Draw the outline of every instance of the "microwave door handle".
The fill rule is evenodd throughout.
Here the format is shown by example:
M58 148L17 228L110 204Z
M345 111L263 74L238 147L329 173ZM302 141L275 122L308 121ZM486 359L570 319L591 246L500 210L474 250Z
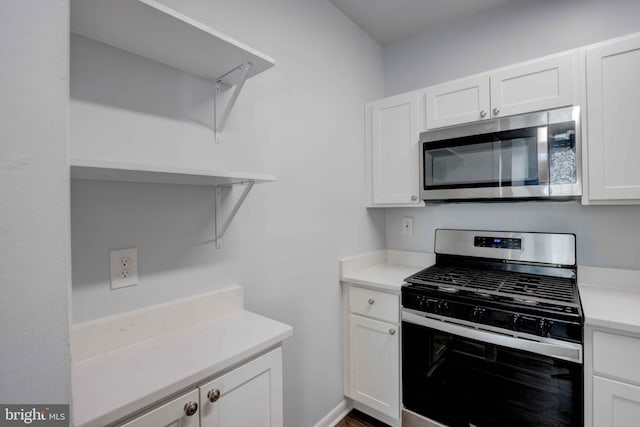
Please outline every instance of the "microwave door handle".
M549 163L548 140L548 127L544 126L537 129L537 145L538 167L538 181L540 185L549 184Z

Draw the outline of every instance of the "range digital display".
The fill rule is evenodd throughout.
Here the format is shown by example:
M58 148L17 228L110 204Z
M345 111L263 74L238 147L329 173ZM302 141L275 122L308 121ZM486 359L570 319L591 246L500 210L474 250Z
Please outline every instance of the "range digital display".
M512 238L491 237L481 236L474 236L474 247L492 248L505 249L522 250L522 239Z

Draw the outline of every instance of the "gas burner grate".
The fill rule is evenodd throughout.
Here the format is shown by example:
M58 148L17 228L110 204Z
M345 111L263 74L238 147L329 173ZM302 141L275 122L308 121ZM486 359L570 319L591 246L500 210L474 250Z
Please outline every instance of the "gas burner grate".
M528 305L547 304L559 305L569 307L578 307L579 303L575 287L575 281L571 279L507 271L479 269L454 266L434 265L415 274L406 280L413 285L422 285L450 292L458 291L472 293L477 296L484 297L490 296L496 299L507 299Z

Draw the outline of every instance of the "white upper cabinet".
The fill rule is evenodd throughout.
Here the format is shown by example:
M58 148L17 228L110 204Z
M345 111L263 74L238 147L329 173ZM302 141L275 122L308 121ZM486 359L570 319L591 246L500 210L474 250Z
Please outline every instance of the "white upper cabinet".
M475 76L433 86L426 89L426 99L427 128L430 129L531 112L568 106L574 104L574 75L576 68L577 52L573 51L526 62Z
M640 36L636 35L596 45L586 49L586 88L587 122L586 145L586 156L588 160L588 179L584 203L640 203L640 168L637 163L640 158L640 137L637 130L640 113Z
M427 109L427 128L435 128L476 121L490 118L489 77L484 75L454 81L426 88Z
M419 123L424 116L424 91L414 91L369 103L365 107L367 171L367 207L420 206L418 171L419 166L418 147L419 133L424 127Z
M515 115L535 111L550 109L572 105L574 100L574 61L578 58L574 52L529 62L506 68L490 73L491 99L491 113L493 118Z

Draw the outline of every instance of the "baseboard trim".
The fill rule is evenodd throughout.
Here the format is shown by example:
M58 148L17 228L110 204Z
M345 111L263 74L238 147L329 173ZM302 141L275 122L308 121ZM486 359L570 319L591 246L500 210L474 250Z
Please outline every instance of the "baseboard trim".
M387 424L392 427L401 427L401 418L394 418L380 412L356 401L352 401L353 408L359 411Z
M344 399L334 408L317 423L314 427L333 427L343 418L350 412L353 407L351 403L346 400L348 399Z

